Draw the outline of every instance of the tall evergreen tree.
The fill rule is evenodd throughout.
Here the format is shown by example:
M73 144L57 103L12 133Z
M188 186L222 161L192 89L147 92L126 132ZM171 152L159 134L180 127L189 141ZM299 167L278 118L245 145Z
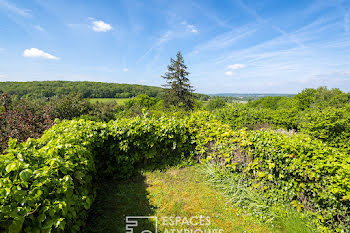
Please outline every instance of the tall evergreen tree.
M163 85L165 92L163 98L165 106L174 106L183 108L187 110L192 110L194 106L194 98L193 94L192 94L194 90L190 83L189 79L186 77L190 74L187 70L187 66L184 64L184 60L180 52L178 52L175 60L171 58L170 63L167 67L169 71L164 74L166 75L160 76L166 80L166 84Z

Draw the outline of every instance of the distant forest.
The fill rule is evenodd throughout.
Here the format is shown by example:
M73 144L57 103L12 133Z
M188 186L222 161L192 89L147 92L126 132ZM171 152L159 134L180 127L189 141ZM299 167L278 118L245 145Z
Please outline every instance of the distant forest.
M160 95L162 88L158 87L132 84L120 84L112 83L92 82L82 81L84 82L61 81L33 81L31 82L0 82L0 91L4 92L11 95L15 95L19 97L34 98L60 96L67 95L78 92L82 94L83 98L127 98L136 96L140 94L146 94L151 97L157 97Z
M80 93L83 98L127 98L134 97L141 94L145 94L151 97L161 97L163 89L161 87L149 86L134 84L125 84L109 83L99 82L77 81L33 81L29 82L0 82L0 93L2 92L22 98L37 98L69 95L73 93ZM208 100L209 96L207 95L194 93L195 97L202 100Z

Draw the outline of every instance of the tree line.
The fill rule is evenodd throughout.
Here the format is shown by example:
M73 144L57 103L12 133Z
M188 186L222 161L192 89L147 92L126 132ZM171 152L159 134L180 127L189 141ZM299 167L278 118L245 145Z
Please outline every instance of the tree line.
M20 97L29 98L35 98L59 96L69 95L70 94L80 92L83 98L128 98L136 96L140 94L146 94L152 97L159 97L163 88L158 87L132 84L125 84L109 83L97 82L79 81L75 82L71 81L32 81L30 82L0 82L0 89L2 92Z

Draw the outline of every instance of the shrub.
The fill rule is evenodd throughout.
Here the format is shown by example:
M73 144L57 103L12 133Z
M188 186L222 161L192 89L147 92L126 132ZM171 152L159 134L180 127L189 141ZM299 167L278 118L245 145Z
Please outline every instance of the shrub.
M327 231L331 230L339 232L344 232L350 227L350 180L348 174L350 174L350 157L344 151L334 148L328 146L320 140L316 140L309 136L301 134L279 132L270 130L252 131L240 130L232 137L225 141L218 141L215 153L210 154L208 160L214 160L233 172L241 174L248 178L249 186L261 194L271 205L277 202L290 204L299 210L305 209L319 221L320 230Z
M91 104L87 100L82 98L81 94L74 93L69 95L60 97L53 97L48 105L50 109L50 114L54 120L56 118L63 120L61 119L72 119L88 113L92 108Z
M226 103L224 99L222 98L211 98L207 106L206 107L207 109L211 111L217 109L225 107Z
M170 118L150 119L137 117L131 120L112 121L107 123L79 120L58 122L39 139L30 139L23 143L16 145L16 140L10 140L7 152L0 157L0 216L1 220L0 227L0 232L78 232L95 197L94 181L101 177L114 175L126 177L131 175L134 169L146 162L155 164L176 162L191 155L193 150L191 134L183 121Z
M20 100L14 105L7 106L7 111L0 113L0 152L6 149L9 138L16 138L18 142L22 142L26 140L30 137L33 138L37 138L41 136L43 132L49 128L53 125L53 120L50 115L49 110L45 106L43 102L39 100L34 101Z

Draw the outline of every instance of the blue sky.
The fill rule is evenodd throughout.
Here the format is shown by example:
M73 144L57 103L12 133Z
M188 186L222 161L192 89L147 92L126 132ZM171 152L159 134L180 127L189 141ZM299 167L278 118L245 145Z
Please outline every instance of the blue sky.
M304 88L322 86L337 87L346 92L350 92L350 1L332 0L283 1L279 0L222 0L218 1L182 0L171 1L163 0L124 0L120 1L94 0L0 0L0 81L62 80L131 83L159 86L164 82L160 76L165 73L171 57L175 57L177 50L181 51L191 73L190 80L199 93L296 93Z

